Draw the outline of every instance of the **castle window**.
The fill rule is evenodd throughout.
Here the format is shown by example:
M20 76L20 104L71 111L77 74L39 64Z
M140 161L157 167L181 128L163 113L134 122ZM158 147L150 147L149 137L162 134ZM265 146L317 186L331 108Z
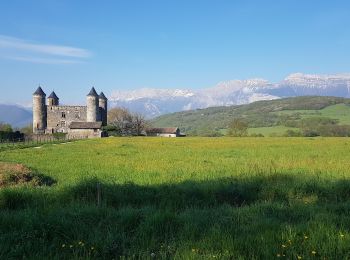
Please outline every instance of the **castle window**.
M61 116L63 117L61 118L66 118L66 116L65 112L62 112Z
M65 127L66 123L65 125L65 121L61 121L61 127Z
M80 118L80 116L79 112L76 111L75 114L75 118L78 119Z

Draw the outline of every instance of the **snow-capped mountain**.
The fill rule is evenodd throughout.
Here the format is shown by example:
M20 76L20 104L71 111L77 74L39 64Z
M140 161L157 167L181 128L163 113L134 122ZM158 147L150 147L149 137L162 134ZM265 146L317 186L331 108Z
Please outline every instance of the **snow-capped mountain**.
M110 97L110 107L119 106L125 107L133 111L142 113L149 118L172 112L217 106L224 106L244 104L262 100L269 100L287 97L310 95L346 97L350 97L350 74L322 75L314 75L308 74L296 73L290 75L280 82L276 83L272 83L263 79L233 80L220 82L215 87L197 90L177 89L158 89L146 88L130 91L114 91Z

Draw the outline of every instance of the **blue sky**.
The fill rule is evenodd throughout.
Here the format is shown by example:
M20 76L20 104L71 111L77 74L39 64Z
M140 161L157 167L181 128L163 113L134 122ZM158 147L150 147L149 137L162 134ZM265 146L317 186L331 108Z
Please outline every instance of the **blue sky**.
M162 0L125 1L29 0L0 1L0 102L28 104L31 100L31 95L40 82L48 95L53 88L64 103L84 102L85 96L92 85L109 95L113 90L126 90L144 87L165 88L202 88L214 86L219 81L234 79L263 78L273 81L279 81L292 72L315 73L331 73L350 72L350 1L307 0L255 1L194 0L178 1Z

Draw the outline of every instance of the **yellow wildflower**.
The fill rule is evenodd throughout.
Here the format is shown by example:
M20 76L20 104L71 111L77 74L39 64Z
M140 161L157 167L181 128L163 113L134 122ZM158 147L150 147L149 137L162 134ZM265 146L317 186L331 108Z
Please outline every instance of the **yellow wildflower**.
M284 248L288 247L286 245L282 244L282 247Z
M302 259L302 257L301 256L297 256L297 259Z
M308 239L308 236L304 236L304 239Z
M340 234L340 238L341 236L343 239L344 235L345 234Z
M310 252L314 255L316 254L316 251L312 250L314 251Z

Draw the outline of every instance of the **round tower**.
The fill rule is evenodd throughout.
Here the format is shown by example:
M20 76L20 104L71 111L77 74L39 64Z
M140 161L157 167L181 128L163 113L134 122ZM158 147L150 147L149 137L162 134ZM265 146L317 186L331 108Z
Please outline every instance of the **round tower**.
M33 133L36 134L41 134L45 133L45 131L47 124L47 113L46 100L46 95L40 86L39 86L37 90L33 93Z
M99 118L99 97L96 92L96 91L93 86L92 88L87 96L87 122L97 122Z
M48 100L48 106L58 106L59 104L59 99L55 93L54 90L49 96L47 100Z
M105 126L107 125L107 104L108 100L102 91L99 96L100 120L102 121L102 125Z

